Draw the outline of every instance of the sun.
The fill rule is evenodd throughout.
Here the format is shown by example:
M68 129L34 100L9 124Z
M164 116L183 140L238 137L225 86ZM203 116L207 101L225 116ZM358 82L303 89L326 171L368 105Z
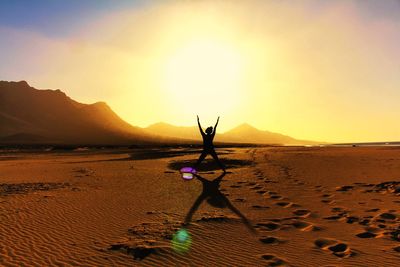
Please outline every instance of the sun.
M238 49L231 45L218 40L208 39L192 40L179 47L168 56L164 66L163 73L164 73L161 86L174 106L191 110L194 112L205 115L213 115L226 113L234 109L240 100L243 68L244 66L243 59Z

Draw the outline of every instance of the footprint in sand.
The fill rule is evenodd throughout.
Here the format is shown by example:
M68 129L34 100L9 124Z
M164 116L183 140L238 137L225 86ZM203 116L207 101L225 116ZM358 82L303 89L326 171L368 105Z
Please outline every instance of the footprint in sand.
M339 186L341 187L336 187L336 191L342 192L346 192L351 190L355 187L353 186Z
M336 202L334 200L328 199L322 199L321 202L328 204L335 204Z
M379 216L384 219L389 220L395 220L397 217L395 214L386 212L379 215Z
M381 210L378 208L371 208L373 209L368 209L364 211L366 212L375 212Z
M265 236L267 237L263 237L259 238L259 240L261 243L268 244L278 244L283 242L283 241L275 237L271 236Z
M319 248L324 249L328 247L329 246L334 245L338 243L336 240L332 239L320 238L322 239L318 239L314 241L314 244Z
M293 211L293 214L301 217L305 217L304 218L309 216L311 213L311 211L304 209L300 209Z
M375 238L377 235L371 232L367 231L365 232L363 232L355 235L358 237L361 238Z
M316 239L314 243L316 247L328 252L330 252L335 256L343 258L351 256L355 254L350 248L348 245L342 242L332 239L323 238L319 239Z
M321 195L322 200L320 201L323 203L330 204L334 204L335 202L335 200L331 199L335 196L334 194L324 193L325 194Z
M333 207L331 210L331 211L336 213L341 212L347 212L345 208L339 207Z
M295 228L300 230L301 231L317 231L321 230L321 228L311 223L305 221L301 221L300 220L296 221L292 222L294 223L288 224L294 226Z
M286 208L290 207L294 204L291 202L278 202L274 204L276 205Z
M271 222L267 222L269 223L258 223L253 227L257 228L262 231L273 231L278 229L282 226L280 224Z
M259 185L257 185L252 187L249 189L258 190L263 189L263 186Z
M359 220L359 218L355 216L349 216L347 217L346 218L346 223L352 224L352 223L360 221Z
M384 233L384 234L388 236L392 239L396 241L399 241L400 243L400 229L392 229L388 231Z
M266 190L260 190L256 191L257 194L261 194L262 195L266 193L268 191Z
M358 222L360 225L368 225L372 222L371 221L370 219L363 219Z
M333 216L328 216L323 218L323 219L331 221L336 221L345 220L345 216L341 215L331 215Z
M287 262L284 260L274 255L270 254L264 254L260 256L262 257L261 258L267 261L268 266L283 266L287 265Z
M336 256L342 257L346 256L346 252L349 250L348 245L347 245L343 243L338 243L338 244L331 246L328 247L329 250L333 252Z

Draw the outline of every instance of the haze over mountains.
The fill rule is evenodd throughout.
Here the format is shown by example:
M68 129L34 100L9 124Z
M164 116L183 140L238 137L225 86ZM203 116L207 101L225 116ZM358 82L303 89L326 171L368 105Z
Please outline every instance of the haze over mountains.
M39 90L29 86L26 81L14 82L0 81L0 143L5 144L85 144L90 145L98 144L123 145L150 143L170 143L189 142L193 140L199 141L200 137L197 126L189 127L179 127L164 123L157 123L145 128L135 127L122 120L105 102L99 102L92 104L83 104L73 100L60 90ZM220 142L275 144L310 144L315 142L297 140L291 137L266 131L261 131L247 124L243 124L223 134L217 134L215 141Z
M130 143L134 140L140 142L148 141L154 139L154 136L150 136L144 132L141 128L132 126L121 119L110 109L106 103L102 102L95 103L90 105L78 103L59 90L39 90L29 86L25 81L17 82L10 82L0 81L0 142L5 143L14 143L18 144L30 143L85 144L125 144Z
M299 144L317 144L317 142L300 140L284 135L267 131L262 131L246 123L244 123L224 133L217 133L215 139L218 142L241 143L275 144L288 144L292 145ZM186 138L184 139L202 140L197 126L190 126L186 127L182 126L176 126L162 122L159 122L144 129L151 133L158 133L163 136ZM204 129L210 125L202 125Z

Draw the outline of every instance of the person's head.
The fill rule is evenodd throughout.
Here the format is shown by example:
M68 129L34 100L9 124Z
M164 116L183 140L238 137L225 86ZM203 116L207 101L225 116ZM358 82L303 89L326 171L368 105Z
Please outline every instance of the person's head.
M204 131L209 135L212 134L213 130L213 127L211 126L209 127Z

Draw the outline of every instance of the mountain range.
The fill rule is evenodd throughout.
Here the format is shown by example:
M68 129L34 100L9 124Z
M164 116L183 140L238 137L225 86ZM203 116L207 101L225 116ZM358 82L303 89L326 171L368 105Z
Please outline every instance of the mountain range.
M190 127L180 127L161 122L145 128L133 126L123 120L104 102L99 102L92 104L82 104L72 99L60 90L41 90L33 88L25 81L14 82L0 81L0 144L74 144L97 145L116 145L184 143L199 142L201 137L196 126ZM229 131L216 135L215 142L244 143L277 144L315 144L315 142L298 140L282 134L259 130L245 123Z
M317 144L317 142L300 140L281 134L268 131L263 131L256 128L247 123L244 123L224 133L217 133L215 139L216 142L239 143L273 144L297 145L312 144ZM177 137L194 140L201 140L201 135L199 134L199 130L197 126L190 126L186 127L182 126L176 126L162 122L161 122L148 126L145 130L149 133L159 133L167 137Z

